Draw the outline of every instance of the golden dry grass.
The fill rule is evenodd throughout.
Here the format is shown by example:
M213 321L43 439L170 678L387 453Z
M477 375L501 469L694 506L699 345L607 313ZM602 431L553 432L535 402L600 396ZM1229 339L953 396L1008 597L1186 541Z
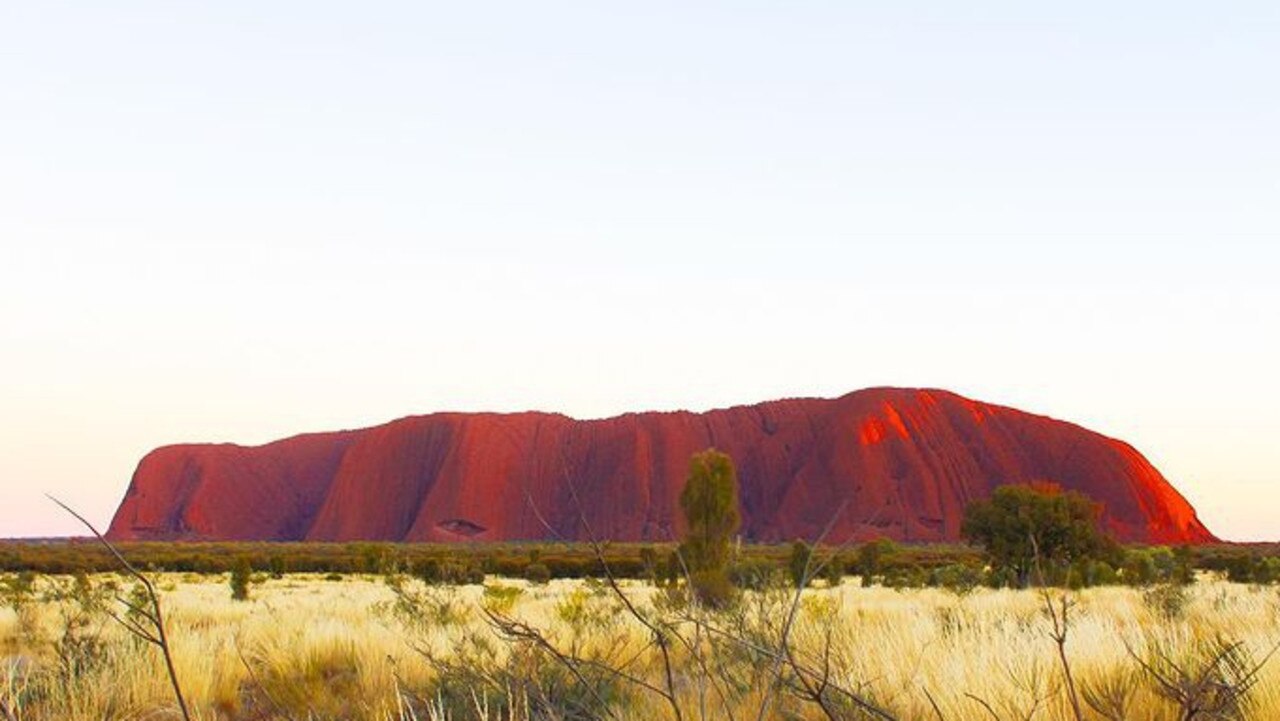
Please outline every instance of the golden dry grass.
M419 652L423 648L445 656L468 634L492 635L479 612L483 591L475 585L456 590L460 607L474 609L461 624L410 629L387 610L394 596L380 578L354 576L338 582L296 575L255 585L250 602L231 602L226 578L167 575L159 579L179 675L197 719L298 718L397 719L404 713L397 690L431 689L434 674ZM937 589L899 591L845 584L835 589L807 590L796 632L797 645L812 648L829 627L841 662L838 681L878 699L902 719L937 719L930 695L946 720L992 718L975 697L986 702L1001 718L1021 718L1040 701L1032 718L1053 721L1072 719L1040 595L1032 591L978 590L962 597ZM1079 683L1094 686L1134 673L1137 665L1126 650L1126 642L1141 655L1154 642L1173 654L1216 639L1240 641L1260 659L1280 638L1280 597L1275 590L1209 581L1192 587L1183 614L1171 620L1149 606L1140 590L1110 586L1078 592L1066 650ZM49 643L60 633L58 606L45 602L28 611L36 633L23 633L13 610L0 611L0 656L11 659L0 671L0 694L20 721L174 718L173 705L163 666L155 650L133 640L109 621L96 626L107 641L100 662L55 690L30 681L23 691L23 671L7 670L15 657L33 658L36 671L54 665ZM566 598L584 598L579 581L557 581L539 588L504 580L502 584L526 588L510 608L513 615L549 632L559 643L603 646L629 640L642 647L643 628L623 615L588 621L574 638L563 610ZM1248 719L1280 719L1280 660L1264 666L1253 691ZM1129 716L1142 721L1176 718L1170 705L1156 697L1151 684L1141 683L1134 697ZM707 709L708 717L754 718L762 688L736 696L733 709L716 703ZM663 718L667 711L659 699L641 694L618 709L623 719ZM649 604L655 590L635 583L626 588L639 603ZM652 657L637 667L655 680L660 668ZM684 688L691 709L699 709L692 688Z

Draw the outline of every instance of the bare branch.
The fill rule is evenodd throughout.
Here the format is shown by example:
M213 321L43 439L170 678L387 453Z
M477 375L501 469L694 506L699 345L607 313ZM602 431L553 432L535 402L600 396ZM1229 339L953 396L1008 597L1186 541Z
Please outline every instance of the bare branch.
M805 559L805 566L793 597L779 640L779 646L786 652L777 655L772 673L775 679L780 678L780 667L784 660L789 660L794 667L794 659L789 648L791 630L798 613L804 590L810 579L813 555L811 554ZM772 704L777 687L777 682L770 685L757 712L756 720L761 721ZM815 546L821 543L832 529L847 506L847 499L835 512L815 541Z
M968 698L980 704L995 721L1001 721L1000 717L988 703L983 699L971 693L966 692L964 695Z
M49 499L82 523L111 554L126 572L141 583L147 594L152 607L147 618L154 624L155 634L136 634L140 638L158 647L163 655L174 695L184 721L192 721L179 681L169 642L160 601L152 581L131 564L89 521L56 497L46 494ZM125 625L126 630L131 630L131 626Z
M945 718L939 706L927 688L922 686L921 688L933 711L937 720L940 721L945 721Z

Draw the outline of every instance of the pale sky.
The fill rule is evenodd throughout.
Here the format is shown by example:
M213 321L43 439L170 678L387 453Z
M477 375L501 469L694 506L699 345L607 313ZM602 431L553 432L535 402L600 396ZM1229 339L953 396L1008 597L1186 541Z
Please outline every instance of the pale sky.
M643 409L704 409L790 396L833 396L872 385L933 386L1073 421L1133 443L1194 503L1210 529L1232 540L1280 538L1280 62L1280 4L1273 2L753 2L251 3L12 2L0 5L0 537L81 533L43 494L54 493L105 526L140 456L158 445L196 441L263 442L300 432L355 427L441 410L549 410L590 418Z

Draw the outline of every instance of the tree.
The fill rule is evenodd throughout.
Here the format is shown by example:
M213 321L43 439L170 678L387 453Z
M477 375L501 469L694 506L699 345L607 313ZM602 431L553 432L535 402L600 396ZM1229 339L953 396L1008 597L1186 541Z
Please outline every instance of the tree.
M855 572L861 577L862 586L871 586L875 578L882 575L885 558L894 553L896 546L890 539L880 538L864 544L859 548L854 567Z
M230 584L233 600L242 601L249 599L249 586L252 576L252 568L248 558L242 557L237 560L231 571Z
M733 588L727 573L732 538L738 531L741 521L738 505L738 483L731 457L714 449L708 449L691 457L686 483L679 499L687 527L685 541L680 546L680 553L689 573L693 591L703 602L713 606L723 606L731 599Z
M282 579L287 570L287 564L283 555L273 555L269 558L268 566L272 578L277 579Z
M840 553L834 553L823 568L822 572L827 582L828 588L835 588L843 583L846 570L846 564Z
M990 500L971 503L967 508L961 530L966 539L983 547L995 572L1010 572L1021 587L1029 584L1033 572L1058 574L1077 560L1097 558L1107 547L1108 541L1098 529L1101 506L1081 493L1064 490L1054 484L1039 483L1028 485L1009 485L997 487Z
M813 551L811 547L802 540L795 540L791 546L791 552L788 562L788 572L793 583L798 589L806 586L812 580L808 576L811 571L810 567Z
M657 585L659 563L657 553L653 547L649 546L644 546L639 549L639 556L644 578L652 584Z

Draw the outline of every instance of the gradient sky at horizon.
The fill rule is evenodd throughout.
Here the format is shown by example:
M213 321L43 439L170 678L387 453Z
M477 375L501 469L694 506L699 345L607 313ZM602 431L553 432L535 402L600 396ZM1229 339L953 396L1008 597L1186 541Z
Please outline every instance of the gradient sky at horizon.
M195 441L259 443L300 432L355 427L437 410L549 410L586 418L644 409L703 409L789 396L833 396L871 385L935 386L1080 423L1135 444L1195 504L1210 529L1231 540L1280 539L1280 283L1280 4L1264 2L720 3L246 3L40 2L0 6L0 538L81 533L43 494L54 493L105 526L139 457L157 445Z

